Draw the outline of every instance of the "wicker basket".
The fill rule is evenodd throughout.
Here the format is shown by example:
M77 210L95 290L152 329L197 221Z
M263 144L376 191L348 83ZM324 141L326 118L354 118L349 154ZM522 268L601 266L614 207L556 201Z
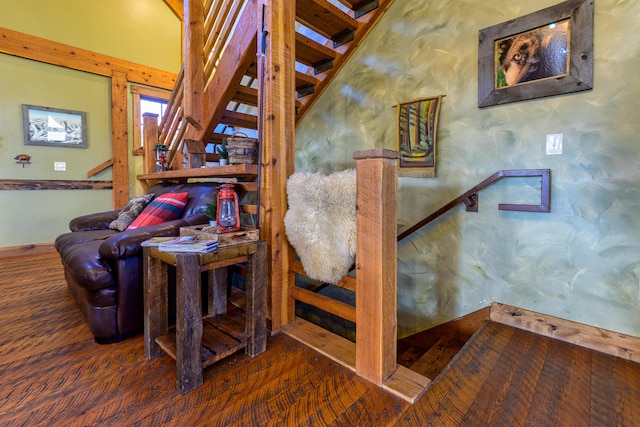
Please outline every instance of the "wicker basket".
M227 147L229 155L229 164L257 164L257 139L248 137L244 134L240 133L236 133L231 137L227 138Z

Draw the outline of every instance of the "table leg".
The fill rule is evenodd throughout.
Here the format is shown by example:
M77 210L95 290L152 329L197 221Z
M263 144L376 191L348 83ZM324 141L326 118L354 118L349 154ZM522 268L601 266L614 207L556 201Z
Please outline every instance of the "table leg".
M208 271L208 314L216 316L227 312L227 267L222 267Z
M201 355L201 350L203 331L201 300L201 279L199 258L198 254L178 254L176 258L176 296L177 300L176 309L176 381L178 390L183 394L196 388L203 384L203 377Z
M246 266L246 318L245 331L249 338L245 351L246 354L252 357L256 356L266 350L266 298L267 294L266 285L266 245L264 241L259 241L257 244L257 252L249 256Z
M148 256L148 249L144 247L143 256L143 265L144 287L143 291L144 309L144 344L145 354L148 359L153 359L163 354L161 349L154 339L168 333L168 319L167 312L168 302L167 271L166 266L159 260Z

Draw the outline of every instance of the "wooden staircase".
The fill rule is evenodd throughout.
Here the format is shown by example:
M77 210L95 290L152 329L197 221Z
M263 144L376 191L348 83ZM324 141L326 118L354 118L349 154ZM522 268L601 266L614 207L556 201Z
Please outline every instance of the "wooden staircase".
M488 307L444 324L399 340L398 345L398 364L424 376L432 381L437 377L461 350L464 346L489 318L490 308Z
M416 372L433 381L444 369L454 357L462 348L465 342L459 340L448 336L443 336L431 347L426 351L420 355L417 348L413 347L409 351L402 354L400 361L402 365ZM419 356L414 359L415 356Z
M256 173L258 192L260 237L267 242L271 267L269 273L270 291L269 317L274 331L291 322L294 318L288 284L292 277L289 263L292 259L292 253L284 236L282 220L287 208L285 189L287 177L294 172L295 127L374 25L394 1L387 0L163 0L184 22L183 66L179 74L165 113L159 126L152 117L145 118L144 127L145 158L142 177L158 179L169 179L166 172L155 174L154 148L158 143L167 146L170 172L185 167L184 155L187 148L197 146L208 162L217 161L216 146L236 131L259 139L261 161ZM180 179L201 178L203 174L194 169L180 171ZM216 175L233 176L233 165L216 168ZM213 168L206 168L205 175L210 176Z
M173 156L184 137L202 141L205 145L218 144L235 131L258 137L261 107L259 97L261 77L259 63L261 52L256 52L261 45L270 46L279 36L259 29L265 13L256 1L246 0L223 1L203 0L204 47L203 82L193 77L193 63L188 56L203 56L200 51L189 52L190 44L186 40L184 65L176 84L160 133L161 142L169 147ZM393 0L295 0L295 19L291 23L295 28L295 40L293 52L295 58L294 97L294 111L296 123L302 118ZM177 15L185 19L185 37L195 32L187 30L193 20L184 15L192 0L185 0L184 5L174 1L167 1ZM204 107L201 117L193 113L199 105L191 105L190 95L202 90ZM208 160L216 160L217 156L209 154ZM189 124L196 129L189 130ZM216 151L208 148L209 153Z

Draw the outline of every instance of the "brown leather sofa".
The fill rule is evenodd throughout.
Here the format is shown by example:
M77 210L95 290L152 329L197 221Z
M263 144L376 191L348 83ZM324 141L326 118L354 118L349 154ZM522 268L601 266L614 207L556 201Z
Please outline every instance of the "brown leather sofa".
M179 228L183 226L203 224L209 220L203 213L206 203L210 203L220 184L212 183L190 183L182 184L160 183L149 189L149 193L154 193L156 197L169 192L189 192L189 198L181 218L163 223L120 232L109 229L109 225L118 215L118 210L86 215L71 220L69 226L71 232L58 236L55 242L55 246L61 257L65 276L68 286L98 343L109 343L118 342L143 330L143 261L141 243L154 236L179 236Z

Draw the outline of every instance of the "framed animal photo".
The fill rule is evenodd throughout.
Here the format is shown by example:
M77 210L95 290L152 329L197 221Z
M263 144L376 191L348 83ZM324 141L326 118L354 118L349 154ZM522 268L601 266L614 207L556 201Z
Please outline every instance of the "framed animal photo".
M402 103L397 106L397 150L400 154L398 175L405 177L435 177L436 145L437 126L441 102L443 95L414 100Z
M478 95L478 106L482 107L593 89L593 0L570 0L531 14L487 28L479 30Z

